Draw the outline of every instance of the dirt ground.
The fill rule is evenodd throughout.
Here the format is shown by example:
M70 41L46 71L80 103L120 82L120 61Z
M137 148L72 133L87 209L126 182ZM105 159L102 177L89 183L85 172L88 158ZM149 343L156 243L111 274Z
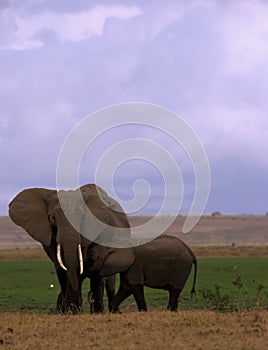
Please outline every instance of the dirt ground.
M209 215L203 216L191 232L183 235L182 230L186 217L181 215L175 218L168 216L161 217L162 221L172 222L165 233L177 236L191 246L240 246L245 245L249 246L260 245L258 246L268 245L268 215L264 215L260 216L256 215ZM0 249L31 248L36 248L42 246L29 236L23 229L16 225L6 216L0 216ZM131 227L142 225L153 218L149 216L129 216Z
M183 215L176 218L165 233L175 235L191 246L211 246L252 245L268 245L268 215L263 216L251 215L228 215L208 216L202 217L195 228L189 234L181 234L185 218ZM40 244L33 239L21 228L17 226L11 221L9 217L0 217L0 249L21 248L29 248L40 247ZM130 216L129 219L132 227L140 225L151 219L151 217L142 216L134 217ZM165 215L161 220L169 220L174 218Z
M4 349L119 349L185 349L204 349L208 350L225 349L263 350L268 348L268 311L255 311L239 313L224 314L208 311L180 311L173 313L166 311L152 311L147 313L134 312L120 315L86 315L72 316L24 314L1 314L0 335L0 347L2 343Z
M221 257L225 258L234 257L268 257L268 215L263 216L249 215L216 215L212 216L203 216L195 228L188 234L182 234L182 228L186 218L182 216L177 217L166 232L168 234L174 235L186 242L193 250L196 254L198 258L214 258ZM9 260L43 260L48 258L41 248L41 245L30 237L24 230L14 224L9 217L0 217L0 261ZM129 217L130 221L132 227L146 223L152 217L142 216L137 217ZM162 220L169 220L170 216L165 216Z

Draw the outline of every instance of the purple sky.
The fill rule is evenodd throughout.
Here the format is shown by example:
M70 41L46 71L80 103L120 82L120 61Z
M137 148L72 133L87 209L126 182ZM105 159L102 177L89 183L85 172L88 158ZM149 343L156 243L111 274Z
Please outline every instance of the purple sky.
M77 123L91 113L109 105L130 101L150 102L174 111L188 122L196 132L206 149L211 169L211 192L206 212L245 213L262 214L268 212L268 97L268 1L255 0L227 1L169 1L110 1L1 0L0 5L0 171L0 215L6 215L9 202L18 191L30 187L44 187L55 188L56 164L61 147L67 135ZM167 136L158 134L155 130L128 126L123 130L114 130L89 150L81 166L81 184L92 182L94 178L94 168L101 151L125 137L146 137L159 143L171 152L181 166L185 188L185 194L182 211L186 213L193 198L194 188L194 176L190 164ZM161 177L153 167L134 161L119 168L115 182L117 191L125 200L133 194L131 189L136 177L145 177L152 187L152 199L143 212L152 212L158 204L163 189Z

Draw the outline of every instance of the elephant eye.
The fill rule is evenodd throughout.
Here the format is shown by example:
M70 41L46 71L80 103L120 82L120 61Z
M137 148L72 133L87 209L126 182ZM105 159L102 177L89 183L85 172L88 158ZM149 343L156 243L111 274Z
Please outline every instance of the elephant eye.
M56 218L54 214L50 214L49 217L49 218L51 222L52 223L56 223Z

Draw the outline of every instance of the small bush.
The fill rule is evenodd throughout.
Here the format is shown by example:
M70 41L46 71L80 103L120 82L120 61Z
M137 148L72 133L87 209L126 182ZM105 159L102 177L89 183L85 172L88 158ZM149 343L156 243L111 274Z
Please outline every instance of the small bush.
M214 217L215 216L221 216L222 214L218 211L214 212L210 215Z
M234 305L233 305L229 296L225 294L222 295L221 290L222 286L215 284L213 289L202 288L199 292L203 300L206 304L207 308L213 310L223 312L234 311Z

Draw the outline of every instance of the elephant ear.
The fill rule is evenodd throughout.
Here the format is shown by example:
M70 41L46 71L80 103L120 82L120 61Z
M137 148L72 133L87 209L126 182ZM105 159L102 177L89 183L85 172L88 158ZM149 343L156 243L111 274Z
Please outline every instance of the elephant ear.
M105 259L100 271L100 276L104 277L113 275L117 273L126 271L133 263L135 259L135 253L133 248L116 248L114 249L112 248L107 256L107 258Z
M88 184L81 187L80 188L80 189L85 200L91 195L91 196L95 196L97 195L105 205L107 207L115 211L121 212L125 213L123 209L118 202L111 197L100 187L94 184Z
M46 246L50 245L52 233L48 218L47 206L49 196L56 194L57 191L40 188L34 188L30 189L27 189L21 192L13 199L9 205L9 215L13 222L18 225L25 229L29 235L41 243Z
M90 212L91 213L86 213L85 218L82 223L81 232L84 236L92 241L96 240L98 238L101 243L111 241L116 234L116 228L129 228L129 224L126 215L121 207L115 200L108 196L104 190L97 186L93 184L89 184L81 187L80 189L85 202ZM113 210L118 208L118 210L124 212L122 213ZM129 234L127 231L126 238Z

